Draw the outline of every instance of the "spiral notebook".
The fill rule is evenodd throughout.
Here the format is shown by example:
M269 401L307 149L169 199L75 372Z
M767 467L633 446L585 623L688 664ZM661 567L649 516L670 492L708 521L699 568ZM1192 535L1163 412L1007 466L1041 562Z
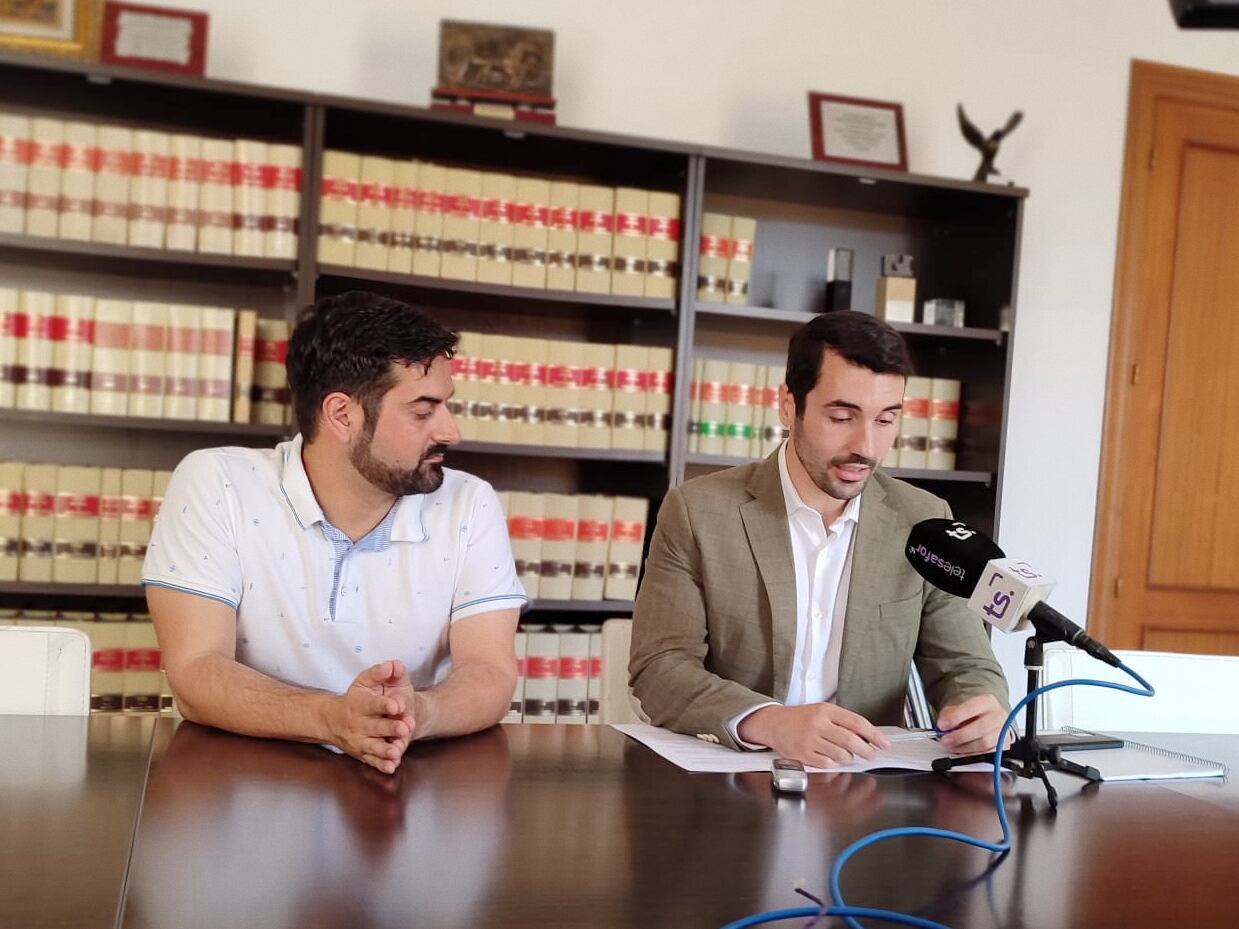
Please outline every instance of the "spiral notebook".
M1100 772L1103 781L1124 781L1224 777L1228 774L1228 767L1221 763L1125 739L1122 748L1072 751L1067 757L1071 761L1096 768ZM1064 727L1069 732L1084 732L1072 727Z

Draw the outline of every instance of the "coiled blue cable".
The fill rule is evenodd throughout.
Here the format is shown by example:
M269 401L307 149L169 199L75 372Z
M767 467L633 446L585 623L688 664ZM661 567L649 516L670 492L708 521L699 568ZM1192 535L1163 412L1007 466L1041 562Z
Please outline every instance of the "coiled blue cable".
M1096 686L1147 697L1154 696L1154 688L1134 670L1120 663L1119 667L1142 686L1143 690L1125 684L1087 679L1070 679L1041 686L1030 692L1011 709L1000 731L995 752L993 775L996 810L1002 833L1001 842L992 842L957 832L929 827L905 827L879 831L859 839L841 852L833 865L830 876L831 906L824 909L813 907L798 907L753 914L727 924L721 929L736 929L788 919L817 917L822 915L842 917L851 929L863 929L856 920L863 917L928 929L949 929L942 924L925 918L886 909L850 906L844 903L840 882L843 867L855 854L876 843L887 839L911 836L928 836L953 840L996 853L1005 853L1011 850L1011 831L1001 791L1002 760L1006 739L1021 711L1030 701L1053 690L1071 686Z

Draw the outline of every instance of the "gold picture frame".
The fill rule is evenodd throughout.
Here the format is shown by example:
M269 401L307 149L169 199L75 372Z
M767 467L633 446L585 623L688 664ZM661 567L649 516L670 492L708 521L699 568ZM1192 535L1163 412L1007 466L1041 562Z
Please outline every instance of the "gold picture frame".
M81 59L92 60L98 56L102 0L0 0L0 49Z

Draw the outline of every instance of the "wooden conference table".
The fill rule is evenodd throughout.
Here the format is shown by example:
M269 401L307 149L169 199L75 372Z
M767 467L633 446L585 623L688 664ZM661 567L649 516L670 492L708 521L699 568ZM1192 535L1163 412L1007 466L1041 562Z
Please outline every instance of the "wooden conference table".
M0 926L4 929L238 929L407 929L411 927L718 927L749 912L804 904L792 888L797 882L824 896L833 857L851 841L881 827L932 825L997 839L999 833L987 775L897 774L814 776L805 801L774 798L767 775L689 775L607 727L503 726L467 739L415 746L394 778L316 747L246 739L170 719L98 716L85 719L0 717ZM1223 780L1082 785L1055 774L1062 798L1057 816L1049 813L1039 784L1019 780L1007 789L1016 850L987 874L991 855L954 843L919 838L888 841L859 854L843 873L848 902L917 912L953 927L1233 927L1239 919L1239 787ZM1239 766L1239 736L1152 736L1148 740Z

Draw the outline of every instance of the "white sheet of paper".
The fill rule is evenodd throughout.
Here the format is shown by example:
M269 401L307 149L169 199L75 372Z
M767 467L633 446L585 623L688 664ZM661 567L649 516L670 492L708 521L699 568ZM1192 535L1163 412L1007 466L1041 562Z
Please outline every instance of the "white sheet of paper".
M699 773L769 772L774 751L744 752L646 724L612 724L613 728L636 740L666 759L687 771ZM873 760L862 760L828 769L806 767L809 772L842 773L858 773L880 768L930 772L934 760L949 754L934 737L932 732L909 731L894 727L878 727L891 738L891 749L879 751ZM993 767L987 763L975 763L955 769L961 771L990 771Z

